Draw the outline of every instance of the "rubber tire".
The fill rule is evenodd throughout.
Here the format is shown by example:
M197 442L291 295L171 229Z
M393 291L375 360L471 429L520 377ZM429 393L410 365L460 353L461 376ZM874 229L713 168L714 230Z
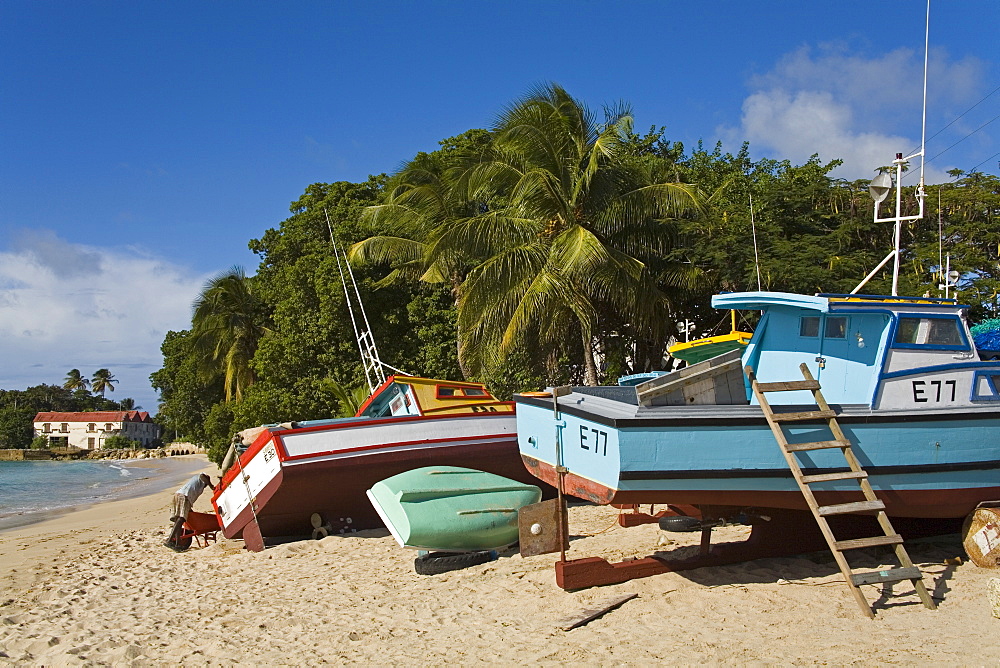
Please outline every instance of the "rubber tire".
M702 526L701 520L697 518L688 516L663 516L658 521L659 529L670 532L691 532L701 530Z
M445 552L436 552L418 557L414 560L414 567L417 574L424 575L436 575L489 562L492 558L489 551L453 553Z

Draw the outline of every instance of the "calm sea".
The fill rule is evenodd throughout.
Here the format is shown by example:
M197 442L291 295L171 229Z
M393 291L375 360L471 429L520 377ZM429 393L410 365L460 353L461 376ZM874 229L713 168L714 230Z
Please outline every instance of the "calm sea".
M138 495L155 489L154 483L163 484L164 470L159 467L139 467L128 461L0 461L0 530L40 521L50 515L75 507ZM202 465L196 462L185 467L192 468Z

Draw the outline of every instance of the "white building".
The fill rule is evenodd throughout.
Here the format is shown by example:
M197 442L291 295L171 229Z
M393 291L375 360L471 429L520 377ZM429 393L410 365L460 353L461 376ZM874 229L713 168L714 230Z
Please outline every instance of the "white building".
M66 446L89 450L102 449L105 441L108 437L118 435L124 436L145 446L150 446L160 435L160 427L153 422L147 411L102 411L100 412L39 412L34 419L34 435L47 437L50 447Z

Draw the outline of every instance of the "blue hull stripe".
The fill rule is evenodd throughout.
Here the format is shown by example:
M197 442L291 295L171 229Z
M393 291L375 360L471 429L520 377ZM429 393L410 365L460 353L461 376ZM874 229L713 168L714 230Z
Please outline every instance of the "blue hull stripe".
M619 480L719 479L793 478L791 471L787 469L721 469L649 471L622 471L619 476ZM941 464L879 466L866 466L865 469L870 476L945 473L947 472L1000 470L1000 459L990 461L968 462ZM846 471L850 469L844 468L802 468L803 475L814 475Z

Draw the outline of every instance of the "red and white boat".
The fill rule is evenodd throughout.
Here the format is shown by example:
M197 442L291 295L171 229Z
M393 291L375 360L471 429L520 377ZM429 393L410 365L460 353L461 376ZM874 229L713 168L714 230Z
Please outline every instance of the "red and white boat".
M476 469L537 485L523 464L518 451L514 404L495 399L481 383L443 381L404 376L390 376L359 409L357 417L266 425L223 476L211 500L228 538L242 537L248 549L261 551L268 537L309 535L315 528L310 518L318 512L327 531L335 532L382 527L382 521L364 493L378 481L412 469L436 464Z

